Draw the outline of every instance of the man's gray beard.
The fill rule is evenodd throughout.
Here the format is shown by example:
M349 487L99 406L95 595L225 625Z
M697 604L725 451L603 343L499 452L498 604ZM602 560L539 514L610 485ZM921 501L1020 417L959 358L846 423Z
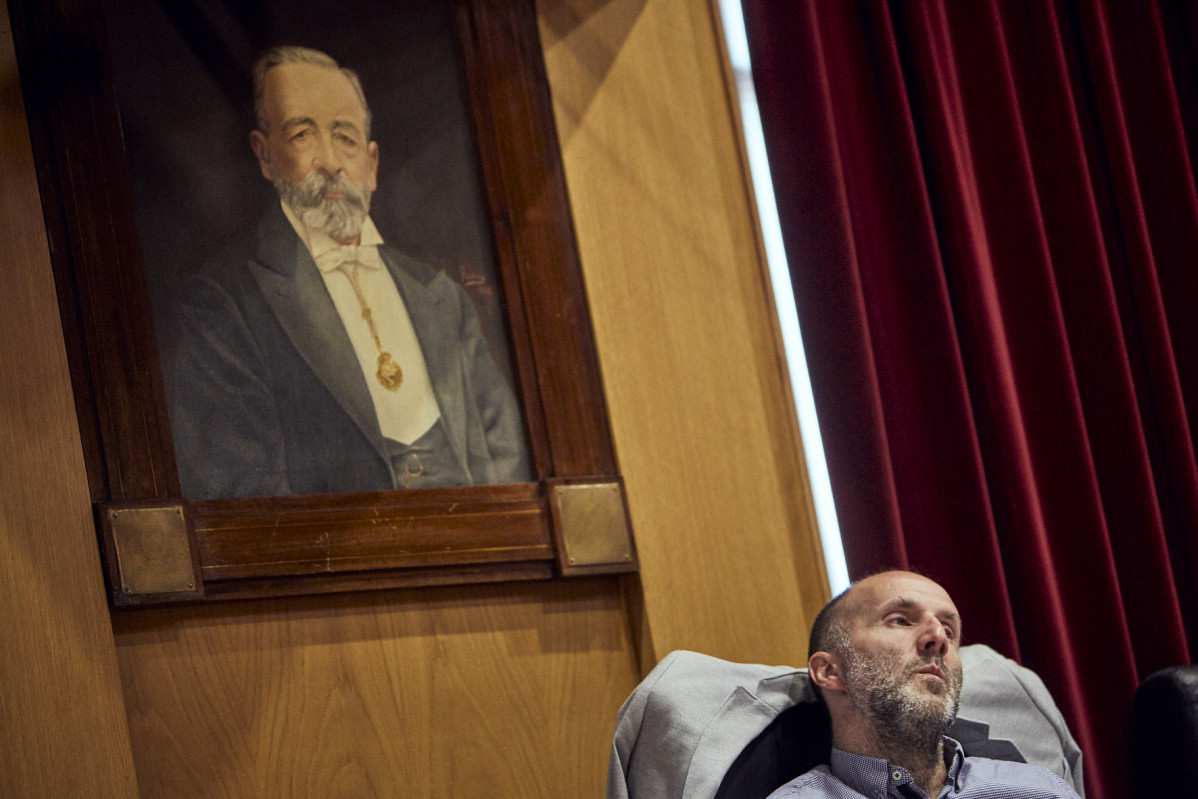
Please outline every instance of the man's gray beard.
M344 175L335 177L315 169L298 182L288 181L272 171L272 182L282 200L290 206L309 229L322 233L337 241L343 242L359 237L370 207L370 193L357 185ZM326 194L331 191L343 193L344 199L327 199Z
M842 654L845 682L848 695L853 704L870 725L869 736L880 749L893 755L903 753L922 759L938 755L940 739L954 723L959 707L963 675L959 667L955 671L947 668L942 658L926 659L916 658L902 665L898 653L890 653L872 660L853 647L846 647ZM939 667L945 680L941 694L930 694L919 689L912 680L914 672L932 663Z

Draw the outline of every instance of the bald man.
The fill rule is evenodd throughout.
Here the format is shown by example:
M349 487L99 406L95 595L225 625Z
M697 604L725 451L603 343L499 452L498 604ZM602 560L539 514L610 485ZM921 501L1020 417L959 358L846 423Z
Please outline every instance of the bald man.
M816 767L773 792L768 799L806 799L818 797L867 797L871 799L986 799L990 798L1049 799L1078 796L1058 775L1038 766L966 756L959 743L946 735L957 716L964 673L959 655L962 619L948 592L931 580L915 573L895 571L864 578L827 604L818 615L811 634L808 665L810 677L827 706L832 723L833 747L830 764Z

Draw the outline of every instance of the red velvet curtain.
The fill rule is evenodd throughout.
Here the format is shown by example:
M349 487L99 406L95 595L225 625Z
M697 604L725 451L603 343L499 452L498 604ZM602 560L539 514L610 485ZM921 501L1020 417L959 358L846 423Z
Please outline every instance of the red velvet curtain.
M1198 422L1198 212L1193 163L1198 133L1195 56L1198 7L1193 3L946 0L942 2L744 0L756 84L820 423L850 570L854 576L888 566L915 567L945 585L963 611L966 639L989 644L1036 670L1052 690L1084 752L1089 798L1130 796L1128 721L1135 685L1157 668L1190 662L1198 644L1198 485L1194 435Z

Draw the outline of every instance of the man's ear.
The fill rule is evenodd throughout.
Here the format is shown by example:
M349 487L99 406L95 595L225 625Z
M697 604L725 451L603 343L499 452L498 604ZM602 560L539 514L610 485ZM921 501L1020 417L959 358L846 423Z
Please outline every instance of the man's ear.
M371 162L371 174L370 178L369 191L372 192L377 188L377 173L379 162L379 149L377 142L371 141L368 145L367 152Z
M253 130L249 135L249 143L259 163L262 176L269 181L272 177L270 167L270 159L268 143L264 134L257 130Z
M820 651L813 654L808 662L810 679L824 691L842 692L846 690L839 660L834 653Z

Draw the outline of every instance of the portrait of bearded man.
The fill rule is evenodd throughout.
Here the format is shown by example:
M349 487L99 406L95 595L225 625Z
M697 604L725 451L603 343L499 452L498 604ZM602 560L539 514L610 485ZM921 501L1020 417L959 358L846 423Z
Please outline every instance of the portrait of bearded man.
M257 221L187 282L182 292L170 419L183 494L194 499L302 494L520 482L531 479L522 420L512 387L496 364L472 303L463 288L442 272L387 245L369 215L382 154L372 135L372 115L359 77L322 51L285 45L260 55L253 69L256 127L248 139L262 175L279 196Z

